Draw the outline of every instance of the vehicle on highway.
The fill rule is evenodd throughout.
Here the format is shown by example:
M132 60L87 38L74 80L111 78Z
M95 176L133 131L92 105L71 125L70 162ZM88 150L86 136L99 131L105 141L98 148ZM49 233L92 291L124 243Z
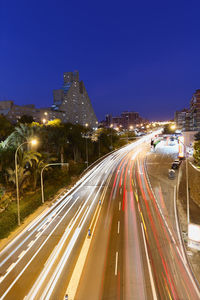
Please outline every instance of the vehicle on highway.
M179 167L182 162L182 160L176 159L175 158L174 163L180 164L179 165Z
M173 169L169 169L168 172L168 178L171 179L175 179L175 171Z
M175 162L173 162L171 166L171 169L176 170L179 168L179 163Z

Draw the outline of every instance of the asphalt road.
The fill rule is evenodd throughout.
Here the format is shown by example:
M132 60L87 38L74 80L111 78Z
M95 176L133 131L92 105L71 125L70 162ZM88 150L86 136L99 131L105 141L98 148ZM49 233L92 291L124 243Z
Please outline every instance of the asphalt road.
M96 218L96 211L100 211L96 227L91 227L90 246L77 291L74 299L199 299L200 295L182 253L181 248L170 229L149 183L145 162L146 155L149 150L149 142L151 135L127 146L110 155L88 172L76 185L73 190L63 196L31 224L0 253L0 299L63 299L73 277L77 262L82 252L92 220Z

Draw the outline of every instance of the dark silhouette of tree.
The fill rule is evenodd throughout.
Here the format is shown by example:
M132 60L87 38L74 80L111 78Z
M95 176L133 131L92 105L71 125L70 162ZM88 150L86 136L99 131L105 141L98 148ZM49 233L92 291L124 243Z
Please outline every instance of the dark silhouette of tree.
M29 115L24 115L19 119L19 123L30 124L34 121L33 117Z

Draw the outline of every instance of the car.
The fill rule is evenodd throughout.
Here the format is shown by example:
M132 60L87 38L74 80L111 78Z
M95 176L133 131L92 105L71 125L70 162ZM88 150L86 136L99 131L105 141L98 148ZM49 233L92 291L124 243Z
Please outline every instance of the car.
M182 160L176 159L175 158L174 163L180 164L179 165L179 167L182 162Z
M168 172L168 178L171 179L175 179L175 171L173 169L169 169Z
M178 163L180 162L173 162L171 166L171 169L176 170L178 169L180 164Z

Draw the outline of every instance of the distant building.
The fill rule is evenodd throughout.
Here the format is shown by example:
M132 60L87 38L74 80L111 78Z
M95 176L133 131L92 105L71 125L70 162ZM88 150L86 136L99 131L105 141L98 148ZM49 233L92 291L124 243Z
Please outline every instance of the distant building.
M76 72L70 72L64 73L64 83L62 89L58 89L53 91L53 104L51 107L43 108L37 108L32 104L21 106L15 105L13 101L0 101L0 113L6 116L12 123L16 123L23 115L28 115L33 117L34 121L39 122L43 122L44 124L49 121L58 118L65 123L69 122L75 124L85 125L86 123L91 127L97 127L98 122L90 101L89 97L85 88L83 81L79 81L79 74L76 70Z
M188 109L184 109L180 111L176 111L175 114L175 120L177 129L180 129L186 131L190 130L190 111Z
M140 116L138 112L134 112L124 111L126 112L122 112L120 116L118 116L112 117L111 115L107 114L105 120L101 122L102 125L106 127L110 127L111 123L115 129L116 126L122 128L126 130L131 126L136 127L136 125L144 122L145 120L141 117Z
M191 100L190 103L190 108L188 109L184 109L180 111L176 111L175 114L174 120L175 120L177 128L182 130L183 131L200 131L200 89L198 89L193 95Z

